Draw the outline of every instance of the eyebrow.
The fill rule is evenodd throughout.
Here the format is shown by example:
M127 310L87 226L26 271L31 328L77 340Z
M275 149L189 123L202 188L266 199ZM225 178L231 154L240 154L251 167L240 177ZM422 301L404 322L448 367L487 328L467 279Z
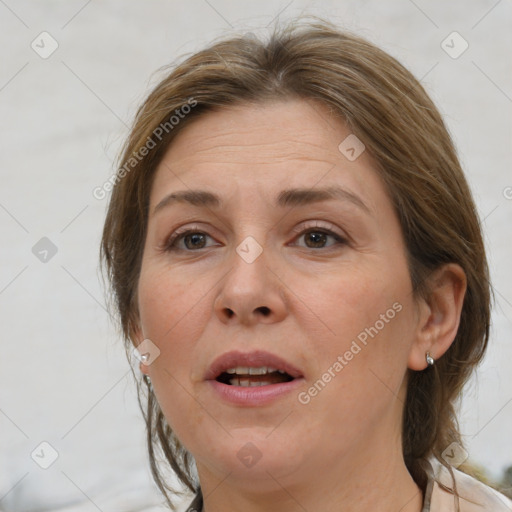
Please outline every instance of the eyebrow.
M276 204L281 207L290 207L302 206L328 200L339 200L346 201L351 203L368 214L371 213L369 208L359 196L348 190L335 186L324 188L301 188L289 189L281 191L277 197ZM186 190L174 192L164 197L156 206L153 211L153 215L172 204L177 203L186 203L196 206L212 208L220 208L223 203L222 199L217 195L211 192L203 190Z

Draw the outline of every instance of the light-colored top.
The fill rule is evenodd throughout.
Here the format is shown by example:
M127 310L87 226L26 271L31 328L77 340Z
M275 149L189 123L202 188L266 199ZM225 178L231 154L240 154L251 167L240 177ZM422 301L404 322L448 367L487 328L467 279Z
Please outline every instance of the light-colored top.
M431 461L430 467L427 473L428 479L422 512L512 512L512 501L503 495L472 477L453 468L456 487L459 495L459 509L457 505L457 500L454 494L449 490L453 488L453 480L448 470L437 461ZM188 508L186 512L203 512L203 500L200 492Z
M431 466L428 472L428 480L422 512L468 512L512 512L512 501L500 493L472 477L452 467L455 483L459 498L458 502L460 508L458 508L456 496L450 491L453 487L453 480L447 468L436 461L431 461Z

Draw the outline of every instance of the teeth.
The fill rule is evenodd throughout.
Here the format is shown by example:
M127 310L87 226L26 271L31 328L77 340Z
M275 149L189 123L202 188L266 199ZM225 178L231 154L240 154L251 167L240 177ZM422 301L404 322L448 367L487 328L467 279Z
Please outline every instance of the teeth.
M264 381L254 382L248 379L241 379L237 377L234 377L234 378L230 380L230 384L234 386L247 387L256 387L273 384L272 383L268 381Z
M278 371L282 374L286 373L286 372L270 367L244 367L238 366L240 367L231 368L224 371L229 374L248 375L264 375L268 373L272 373Z

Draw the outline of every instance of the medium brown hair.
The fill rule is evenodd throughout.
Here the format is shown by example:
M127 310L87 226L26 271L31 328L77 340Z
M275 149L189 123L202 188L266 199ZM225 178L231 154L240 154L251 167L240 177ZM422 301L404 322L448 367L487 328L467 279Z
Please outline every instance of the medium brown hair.
M120 160L120 167L126 171L116 177L104 227L100 256L110 282L112 305L118 315L127 350L131 349L139 319L137 308L137 287L147 227L149 196L156 168L177 133L204 113L250 102L296 98L323 103L334 114L342 117L376 162L400 222L406 247L413 290L417 297L428 295L427 278L436 269L448 262L458 263L466 274L467 288L456 338L446 353L425 371L409 371L407 393L403 416L403 455L409 471L422 488L425 480L424 462L433 455L446 466L441 453L453 441L461 443L454 407L465 382L483 356L488 341L490 316L490 289L485 252L476 208L448 132L438 111L417 79L392 57L367 41L339 30L325 22L316 20L312 22L296 22L273 32L267 42L250 35L238 36L219 42L191 56L171 70L149 95L138 111ZM156 460L158 449L176 473L180 481L192 491L199 490L193 469L193 459L172 432L149 386L145 389L138 385L140 403L145 415L151 469L156 482L171 506L169 487ZM161 135L155 146L142 158L131 161L150 140L156 139L155 130ZM175 124L168 122L173 113L193 103L194 107Z

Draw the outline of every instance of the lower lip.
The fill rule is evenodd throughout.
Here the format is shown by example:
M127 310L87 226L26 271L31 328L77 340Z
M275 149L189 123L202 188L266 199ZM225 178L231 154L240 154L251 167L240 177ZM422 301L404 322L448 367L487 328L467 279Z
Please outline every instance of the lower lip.
M292 392L301 386L305 378L297 378L291 381L283 383L251 387L245 387L229 385L221 383L215 380L211 380L207 381L213 389L222 399L235 405L248 406L260 406L268 404L287 394Z

